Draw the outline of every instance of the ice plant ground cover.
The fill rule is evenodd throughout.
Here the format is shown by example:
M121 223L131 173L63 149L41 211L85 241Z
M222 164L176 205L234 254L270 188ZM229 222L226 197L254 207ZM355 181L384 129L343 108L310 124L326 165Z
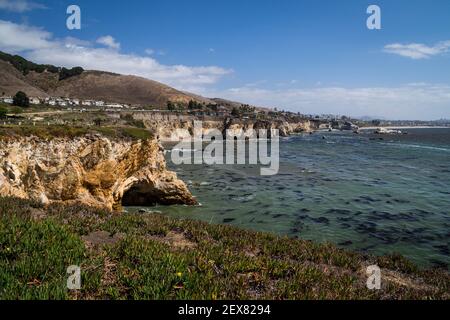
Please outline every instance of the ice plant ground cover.
M449 299L450 276L446 271L420 269L400 256L377 257L348 252L329 244L319 244L270 234L243 230L232 226L216 225L184 219L174 219L153 213L117 214L81 206L52 205L46 208L29 201L0 197L0 299L263 299ZM382 290L368 290L366 286L366 267L377 263L382 273ZM68 290L66 269L72 265L78 265L81 269L81 290Z

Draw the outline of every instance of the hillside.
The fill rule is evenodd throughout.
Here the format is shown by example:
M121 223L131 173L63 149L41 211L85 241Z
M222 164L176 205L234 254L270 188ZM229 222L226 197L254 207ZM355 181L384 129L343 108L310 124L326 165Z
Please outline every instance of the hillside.
M24 75L22 74L9 63L4 61L0 61L0 93L5 95L10 96L14 95L19 90L26 92L30 96L35 96L46 97L49 95L42 90L36 87L28 81Z
M187 104L191 100L208 103L213 101L190 93L182 92L161 83L136 76L122 75L99 71L85 71L80 68L67 69L46 65L38 65L19 56L13 56L0 52L0 93L10 96L14 95L17 91L24 91L27 95L41 97L56 96L85 99L103 100L108 102L127 103L148 106L165 107L168 101Z
M181 92L175 89L161 83L136 76L122 75L96 71L88 71L78 76L59 82L57 87L49 92L53 96L57 96L74 97L84 99L95 99L114 102L144 105L150 105L160 107L165 107L168 101L177 102L187 104L191 99L200 102L209 101L203 98L201 99L189 94Z

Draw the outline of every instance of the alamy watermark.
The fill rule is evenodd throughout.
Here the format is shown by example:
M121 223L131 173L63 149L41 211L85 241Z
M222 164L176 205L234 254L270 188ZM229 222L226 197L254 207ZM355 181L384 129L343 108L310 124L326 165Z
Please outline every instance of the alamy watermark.
M67 29L72 30L80 30L81 28L81 10L79 6L77 5L71 5L67 7L66 13L70 15L67 19L66 21L66 25Z
M377 5L370 5L367 9L367 14L370 14L366 22L367 28L370 30L381 30L381 8Z
M367 266L366 273L368 277L367 280L366 285L369 290L380 290L381 288L381 269L376 265Z
M175 165L188 164L229 165L242 165L246 164L253 165L261 165L260 172L262 176L276 175L279 170L279 129L257 129L251 128L246 130L240 129L221 131L217 129L207 129L203 128L202 121L195 121L194 126L192 130L184 129L177 129L172 134L173 140L182 140L172 149L171 156L171 160Z
M66 21L66 25L69 30L81 30L81 10L79 6L73 4L68 6L66 12L69 16ZM377 5L369 5L366 12L371 15L367 18L366 25L369 30L381 30L381 8Z
M70 290L80 290L81 288L81 270L80 266L72 265L67 268L67 274L69 275L67 279L67 288Z

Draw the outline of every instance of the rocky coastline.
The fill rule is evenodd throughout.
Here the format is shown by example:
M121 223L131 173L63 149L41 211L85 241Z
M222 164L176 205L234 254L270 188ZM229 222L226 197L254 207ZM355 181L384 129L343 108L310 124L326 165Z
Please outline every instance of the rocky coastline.
M3 137L0 141L0 195L34 200L44 204L59 202L72 203L78 202L83 204L117 211L121 210L122 205L182 204L193 205L197 203L184 183L178 179L175 173L167 170L162 147L155 139L133 141L124 139L113 139L97 134L90 134L75 138L56 138L49 140L33 136L19 137Z
M297 133L314 131L320 129L320 122L312 121L307 119L300 121L291 122L284 120L260 120L254 119L222 118L206 118L186 116L169 115L149 113L133 113L133 119L143 122L145 128L149 130L163 142L174 142L182 139L189 135L205 134L209 130L214 129L218 130L224 134L228 131L229 134L238 134L241 130L245 131L253 129L258 130L265 130L278 129L280 137L285 137ZM202 128L202 132L196 132L195 123L201 120Z
M185 118L171 115L164 116L151 113L135 113L132 118L143 123L145 128L140 130L146 131L152 138L148 139L136 139L112 138L100 133L88 133L75 137L42 137L29 133L21 135L7 134L0 137L0 195L33 200L46 205L57 202L77 203L121 212L123 206L148 206L156 204L170 205L175 204L194 205L198 203L189 191L184 182L178 179L175 173L166 169L163 146L159 143L178 141L191 134L196 134L195 122L202 119L194 117ZM287 136L296 133L318 130L318 124L309 120L294 122L278 120L264 120L220 119L216 118L202 121L202 135L212 128L233 134L252 129L259 130L278 129L280 136ZM43 126L44 132L49 127Z

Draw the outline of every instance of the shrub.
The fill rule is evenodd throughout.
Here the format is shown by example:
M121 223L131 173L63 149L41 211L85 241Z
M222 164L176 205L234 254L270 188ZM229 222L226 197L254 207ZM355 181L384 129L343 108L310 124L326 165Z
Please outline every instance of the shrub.
M29 107L30 104L28 96L25 93L21 91L20 91L18 92L17 92L13 99L13 104L14 106L25 107Z
M80 67L75 67L71 69L61 68L61 69L59 73L59 80L61 81L68 78L79 75L83 73L84 69Z

